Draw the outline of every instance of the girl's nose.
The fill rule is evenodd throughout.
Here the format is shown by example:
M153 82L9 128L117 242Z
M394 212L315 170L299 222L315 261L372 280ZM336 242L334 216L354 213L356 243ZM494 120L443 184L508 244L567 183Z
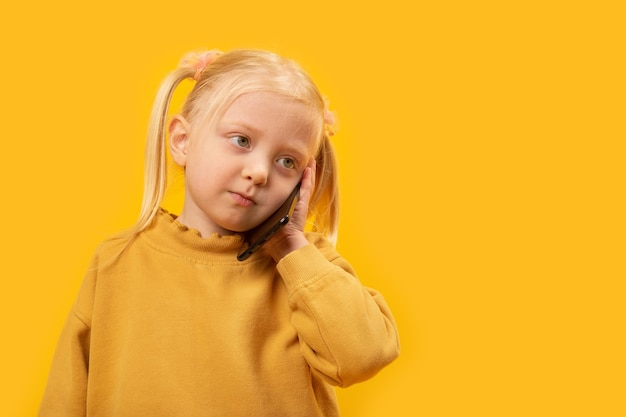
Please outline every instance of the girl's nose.
M251 164L246 165L242 171L242 175L247 179L251 180L255 185L264 185L267 183L268 173L268 169L266 165L260 162L250 163Z

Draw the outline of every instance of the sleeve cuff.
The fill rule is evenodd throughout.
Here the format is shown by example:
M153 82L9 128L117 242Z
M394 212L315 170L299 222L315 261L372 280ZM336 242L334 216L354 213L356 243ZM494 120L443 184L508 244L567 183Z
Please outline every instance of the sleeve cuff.
M290 294L302 287L310 285L334 269L335 267L318 249L313 243L292 252L279 261L277 268Z

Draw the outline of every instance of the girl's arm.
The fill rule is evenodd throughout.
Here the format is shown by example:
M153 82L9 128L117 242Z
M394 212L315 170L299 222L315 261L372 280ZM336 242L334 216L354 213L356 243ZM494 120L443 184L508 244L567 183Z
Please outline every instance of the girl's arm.
M73 308L66 321L58 342L50 370L46 387L39 411L38 417L57 416L71 417L86 416L86 410L90 341L91 336L90 321L93 298L95 288L97 264L94 257L84 280Z
M45 392L39 410L38 417L55 416L63 416L72 417L85 416L86 411L88 357L90 333L89 328L75 315L71 313L66 322L58 343L51 367Z
M399 342L396 325L390 310L382 296L374 290L363 287L349 264L338 255L330 243L320 235L310 234L310 244L289 254L279 262L278 268L289 293L289 303L292 310L291 322L298 332L303 354L313 370L331 384L344 387L370 378L396 358L399 353Z

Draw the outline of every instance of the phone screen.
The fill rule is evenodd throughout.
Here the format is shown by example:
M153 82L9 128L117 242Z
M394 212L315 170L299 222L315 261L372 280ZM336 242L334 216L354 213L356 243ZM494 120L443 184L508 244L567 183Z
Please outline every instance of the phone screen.
M237 255L237 260L242 261L248 258L259 249L273 236L283 227L287 224L293 214L299 193L300 185L299 182L284 203L265 221L255 228L245 233L244 245L241 252Z

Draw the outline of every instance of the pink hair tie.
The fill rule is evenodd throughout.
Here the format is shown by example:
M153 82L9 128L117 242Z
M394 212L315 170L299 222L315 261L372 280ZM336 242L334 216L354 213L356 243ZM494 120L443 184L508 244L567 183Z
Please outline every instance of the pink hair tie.
M335 135L337 130L336 123L336 118L334 113L329 110L328 106L329 102L325 100L324 113L324 118L325 130L326 134L330 137Z
M192 52L186 55L181 61L179 67L183 68L196 69L193 77L194 80L198 81L201 75L208 65L214 62L223 52L216 49L203 52Z

